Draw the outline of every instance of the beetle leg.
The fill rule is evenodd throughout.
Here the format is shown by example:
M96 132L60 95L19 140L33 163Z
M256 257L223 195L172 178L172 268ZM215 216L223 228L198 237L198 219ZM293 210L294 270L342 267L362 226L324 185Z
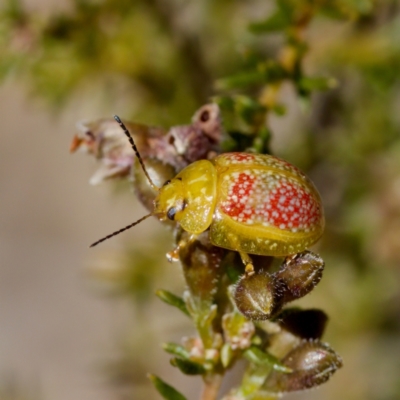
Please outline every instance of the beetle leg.
M249 255L247 253L239 252L241 259L245 266L245 272L247 276L250 276L254 274L254 269L253 262Z
M192 234L189 238L185 240L183 239L180 240L175 248L167 253L166 256L168 261L170 262L174 262L179 261L179 255L180 249L186 246L195 240L196 236L197 235Z
M168 262L175 262L179 260L179 251L180 249L179 244L177 247L170 251L166 253L166 255Z
M295 254L288 255L285 259L285 262L288 263L293 262L299 255L299 253L295 253Z

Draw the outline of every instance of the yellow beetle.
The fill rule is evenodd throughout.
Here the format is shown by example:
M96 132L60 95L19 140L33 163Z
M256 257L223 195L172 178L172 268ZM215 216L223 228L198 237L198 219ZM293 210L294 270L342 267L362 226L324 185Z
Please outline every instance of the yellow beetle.
M320 195L311 181L297 168L285 161L273 156L247 153L225 153L218 156L213 161L205 160L196 161L185 168L161 188L157 188L152 182L132 138L121 120L115 117L129 139L131 144L150 183L158 192L152 213L108 236L94 243L93 246L135 225L151 215L155 215L161 220L169 219L178 222L185 231L192 234L192 238L208 229L210 230L210 240L214 245L239 252L246 267L247 274L253 272L252 262L248 254L254 254L268 256L288 256L301 252L321 238L324 228L324 215ZM176 251L186 243L181 242Z

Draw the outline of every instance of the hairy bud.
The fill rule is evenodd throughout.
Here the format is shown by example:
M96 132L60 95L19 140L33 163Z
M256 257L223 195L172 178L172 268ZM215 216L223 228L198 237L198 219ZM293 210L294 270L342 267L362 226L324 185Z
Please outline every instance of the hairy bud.
M293 370L291 373L272 372L263 385L263 389L277 393L282 393L302 390L314 387L326 382L331 377L334 372L342 366L342 361L338 354L331 349L327 344L316 341L303 341L300 345L286 355L282 361L284 365Z
M277 284L279 281L284 290L284 302L286 303L302 297L311 292L321 279L324 266L324 261L318 255L306 250L306 251L300 253L286 258L284 263L280 269L273 276Z
M248 318L252 320L264 320L269 318L281 308L282 304L282 295L283 293L279 286L276 285L274 279L270 274L263 272L248 276L244 275L237 284L234 291L234 300L236 305L240 312L244 314Z

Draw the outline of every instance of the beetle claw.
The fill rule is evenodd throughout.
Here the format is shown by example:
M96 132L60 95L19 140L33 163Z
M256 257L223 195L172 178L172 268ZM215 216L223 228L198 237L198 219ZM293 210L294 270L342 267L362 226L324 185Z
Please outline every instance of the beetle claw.
M166 255L168 262L175 262L179 261L179 252L180 248L179 246L174 249L166 253Z
M245 270L246 276L251 276L255 273L254 268L253 262L251 258L248 254L243 252L239 252L241 258L243 263L245 266Z
M168 261L170 262L174 262L179 261L179 258L180 250L192 242L196 239L196 235L192 234L187 240L180 240L175 248L167 253L166 256Z
M247 265L246 263L245 270L246 276L250 276L254 275L255 271L254 272L254 267L252 263L248 263Z

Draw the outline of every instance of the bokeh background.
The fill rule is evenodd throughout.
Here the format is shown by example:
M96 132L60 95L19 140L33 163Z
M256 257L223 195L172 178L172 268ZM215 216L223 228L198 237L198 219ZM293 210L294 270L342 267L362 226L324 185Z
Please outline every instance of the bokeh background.
M159 398L146 379L146 372L155 372L193 399L201 386L197 378L183 377L169 363L159 344L194 333L188 321L155 298L154 291L160 287L180 293L184 285L178 266L163 260L171 242L170 233L153 220L97 249L88 250L88 244L105 234L145 214L126 183L91 186L87 182L97 167L92 159L67 153L78 121L107 117L115 113L137 122L167 126L188 123L194 111L219 91L213 86L216 79L239 71L249 51L263 58L273 57L282 44L282 34L255 35L248 31L248 24L267 16L276 8L276 1L111 1L77 1L27 0L22 3L7 0L0 4L0 104L1 126L0 171L0 399L74 399L87 400ZM344 358L344 368L320 389L288 397L300 399L400 399L400 120L400 7L397 1L332 1L329 12L315 14L304 35L308 50L302 62L306 73L336 79L335 87L303 98L287 83L280 88L279 101L286 109L285 115L271 114L268 120L273 135L271 145L273 152L306 170L322 193L327 213L327 232L316 248L327 263L323 281L298 305L321 308L331 317L324 339ZM234 373L227 377L226 387L236 380Z

